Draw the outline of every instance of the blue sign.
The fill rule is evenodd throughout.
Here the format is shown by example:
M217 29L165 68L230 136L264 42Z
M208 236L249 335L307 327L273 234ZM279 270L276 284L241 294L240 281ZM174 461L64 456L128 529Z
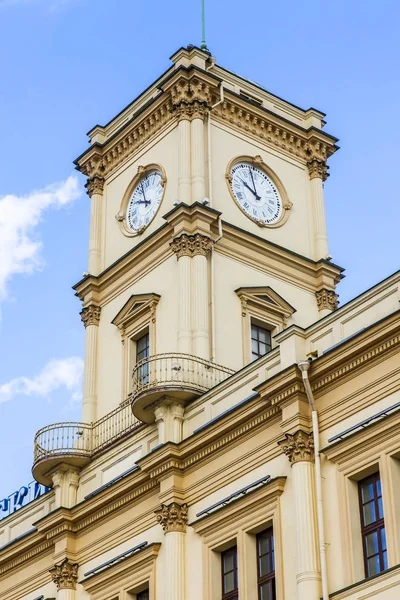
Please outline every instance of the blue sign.
M0 520L13 513L24 506L40 497L52 489L33 481L27 486L23 486L6 498L0 501Z

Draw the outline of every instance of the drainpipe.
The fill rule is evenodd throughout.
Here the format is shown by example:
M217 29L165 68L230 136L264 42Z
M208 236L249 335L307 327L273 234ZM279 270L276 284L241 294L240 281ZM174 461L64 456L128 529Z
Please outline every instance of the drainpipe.
M317 516L319 536L319 548L321 568L322 590L322 594L323 600L329 600L327 577L327 571L325 541L323 517L322 486L320 452L319 431L318 416L311 386L308 376L308 371L310 367L310 362L306 360L298 362L298 367L302 374L303 383L305 390L312 412L312 422L315 457L315 479L317 506Z
M212 194L211 155L211 112L213 109L224 101L224 96L223 83L221 80L220 87L220 98L210 109L208 113L207 129L208 151L208 181L209 203L210 207L212 207ZM216 345L215 342L215 276L214 253L214 248L211 255L211 329L212 327L211 336L212 340L211 361L215 362ZM218 237L214 240L214 244L218 242L222 237L222 227L221 216L218 217ZM214 66L213 63L208 70Z

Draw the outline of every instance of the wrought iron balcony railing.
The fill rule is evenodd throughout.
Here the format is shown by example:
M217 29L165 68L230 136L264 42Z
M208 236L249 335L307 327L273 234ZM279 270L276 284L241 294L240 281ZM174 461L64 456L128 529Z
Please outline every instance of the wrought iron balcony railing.
M133 369L132 402L132 409L135 416L146 423L154 422L154 415L152 410L147 408L156 400L165 395L184 402L204 393L232 375L235 371L196 356L179 353L165 353L146 357L138 362Z
M81 467L88 463L94 455L143 424L133 415L130 403L125 403L92 424L85 423L69 422L52 424L42 428L36 434L34 442L34 462L32 471L36 480L45 485L51 485L51 478L46 474L58 464L65 463L74 466Z

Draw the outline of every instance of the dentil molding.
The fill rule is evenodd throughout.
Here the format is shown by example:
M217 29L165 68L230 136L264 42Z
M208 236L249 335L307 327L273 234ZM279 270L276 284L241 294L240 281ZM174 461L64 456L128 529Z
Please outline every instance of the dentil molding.
M160 509L156 510L157 522L162 526L165 533L174 532L180 532L185 533L188 520L188 504L180 504L173 502L168 505L162 504Z
M58 590L66 589L70 589L75 590L78 577L78 563L72 563L67 557L58 565L56 565L49 570L53 581L56 585Z

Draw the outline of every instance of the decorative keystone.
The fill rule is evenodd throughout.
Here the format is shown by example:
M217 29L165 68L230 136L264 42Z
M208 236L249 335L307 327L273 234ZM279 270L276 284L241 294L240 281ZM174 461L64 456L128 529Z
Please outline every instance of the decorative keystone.
M293 434L285 433L285 440L281 440L278 444L282 449L284 453L288 456L289 460L292 465L299 462L314 462L314 442L312 433L307 433L301 430L300 430Z
M183 504L181 505L175 502L168 505L162 504L160 509L155 511L158 523L163 527L164 533L175 532L180 532L185 533L188 520L188 504Z
M83 323L85 327L92 325L98 326L99 324L101 309L99 306L92 304L82 310L80 314Z
M326 309L333 311L337 309L339 301L338 300L338 296L333 290L329 290L325 288L323 288L315 293L317 301L317 306L319 311Z
M49 570L53 581L56 585L58 590L67 589L75 590L78 577L78 564L70 562L69 558L65 558L59 565L56 565Z

